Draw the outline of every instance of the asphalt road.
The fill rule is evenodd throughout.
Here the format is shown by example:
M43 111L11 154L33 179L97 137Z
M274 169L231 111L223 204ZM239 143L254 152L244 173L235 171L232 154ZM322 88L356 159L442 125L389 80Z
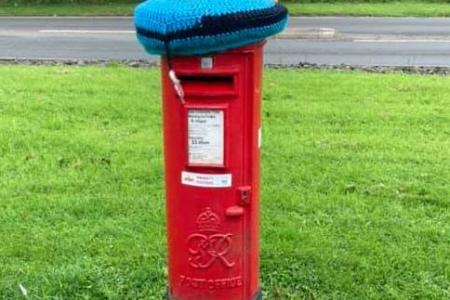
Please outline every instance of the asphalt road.
M290 30L300 30L314 28L335 28L337 33L334 37L321 39L308 37L292 39L271 39L266 48L266 63L275 64L296 64L300 62L326 64L409 66L450 66L450 18L361 18L339 17L303 17L290 19ZM157 57L151 57L144 52L136 40L131 18L0 18L0 58L63 59L140 59L157 60Z

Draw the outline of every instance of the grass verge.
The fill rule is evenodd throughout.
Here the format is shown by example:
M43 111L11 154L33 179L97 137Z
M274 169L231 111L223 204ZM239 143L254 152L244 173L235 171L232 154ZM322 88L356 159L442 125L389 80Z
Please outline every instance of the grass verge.
M346 72L267 70L265 75L262 215L262 280L267 299L448 299L450 295L450 199L450 78L394 74L386 75ZM119 67L46 67L0 66L1 81L0 90L0 299L23 299L17 287L21 283L28 291L30 299L161 299L165 291L165 253L159 71Z
M62 4L48 5L44 4L36 5L6 5L0 8L0 16L132 16L136 4L123 3L125 4L107 4L101 5L79 4Z
M291 15L296 16L363 16L386 17L446 17L450 16L450 3L444 3L410 2L390 2L386 3L325 3L303 4L287 4Z
M405 17L411 16L424 17L445 17L450 16L450 4L446 3L439 3L415 2L410 2L369 3L311 3L305 4L287 3L291 16L382 16ZM135 4L91 5L81 4L77 5L69 4L47 5L43 4L37 5L17 5L19 6L6 5L0 8L0 16L128 16L132 15Z

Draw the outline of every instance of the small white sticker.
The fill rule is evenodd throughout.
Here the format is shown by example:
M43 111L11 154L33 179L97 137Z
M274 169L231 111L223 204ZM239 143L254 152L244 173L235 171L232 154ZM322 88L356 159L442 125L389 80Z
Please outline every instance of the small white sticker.
M214 110L192 109L188 111L188 147L189 165L203 165L222 166L224 163L224 114L223 110Z
M202 187L216 188L231 187L232 183L232 174L209 174L197 173L182 171L181 176L181 181L183 185L187 185L191 186Z
M213 67L213 58L211 57L202 57L201 60L201 68L204 69L212 69Z

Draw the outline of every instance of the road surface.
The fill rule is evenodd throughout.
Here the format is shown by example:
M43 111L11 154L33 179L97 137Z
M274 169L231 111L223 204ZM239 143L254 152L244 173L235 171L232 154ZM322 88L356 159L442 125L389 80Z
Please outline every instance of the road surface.
M270 39L266 48L266 64L292 64L305 63L391 66L450 66L450 18L362 18L340 17L302 17L290 19L289 29L334 28L337 33L331 38ZM0 58L23 59L84 59L88 60L101 59L131 60L140 59L157 60L157 57L147 55L136 41L131 18L124 17L100 18L38 18L0 18Z

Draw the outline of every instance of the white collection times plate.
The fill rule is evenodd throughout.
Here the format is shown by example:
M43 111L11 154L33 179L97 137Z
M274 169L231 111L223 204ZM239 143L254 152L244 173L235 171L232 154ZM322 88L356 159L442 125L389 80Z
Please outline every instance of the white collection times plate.
M224 166L224 111L217 109L205 110L207 109L190 109L188 112L188 149L189 165L212 166Z

